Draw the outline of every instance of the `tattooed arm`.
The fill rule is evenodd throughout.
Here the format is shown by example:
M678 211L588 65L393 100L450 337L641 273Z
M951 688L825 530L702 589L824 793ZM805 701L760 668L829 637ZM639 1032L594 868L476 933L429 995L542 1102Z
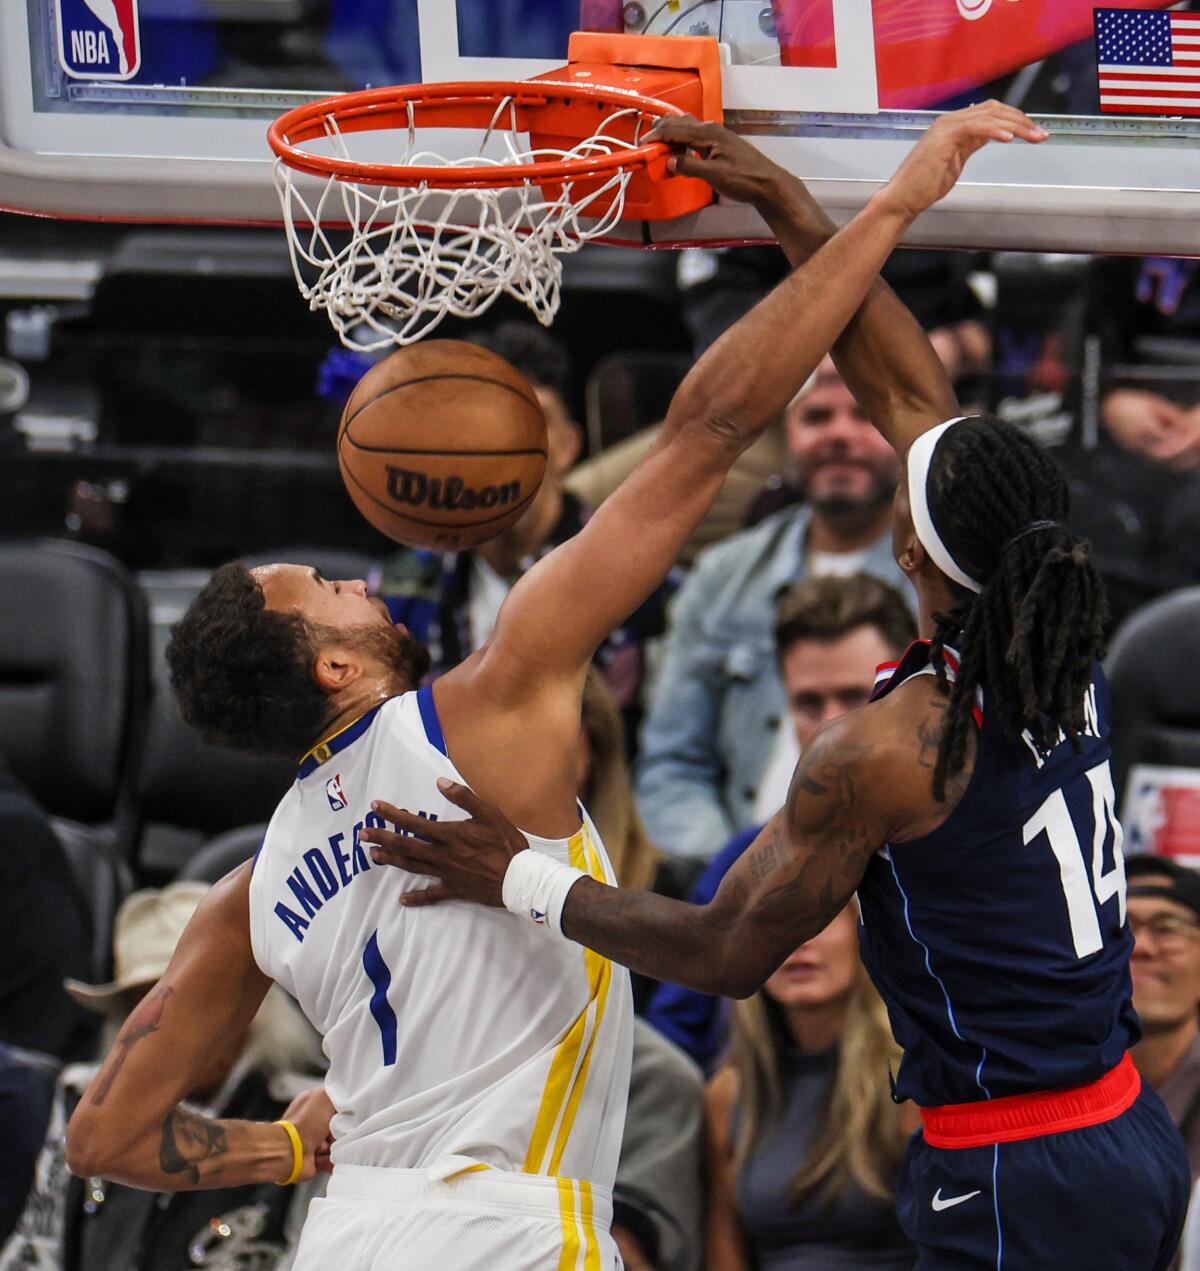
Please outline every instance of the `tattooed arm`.
M182 1100L219 1085L241 1050L247 1029L270 984L255 963L250 949L248 899L249 869L246 865L212 888L192 918L162 979L131 1014L101 1068L71 1117L67 1137L67 1161L74 1174L99 1177L160 1192L283 1180L292 1172L293 1150L286 1130L272 1124L207 1118L179 1106ZM298 1125L305 1148L305 1177L313 1174L316 1149L324 1142L332 1109L323 1095L303 1094L285 1115Z
M823 729L799 761L784 807L767 825L726 876L715 898L706 906L679 904L649 893L620 891L583 879L572 888L561 916L564 934L646 975L725 996L744 997L755 991L795 948L820 932L845 905L861 879L872 854L888 839L892 821L879 788L886 783L887 748L873 743L860 721L848 716Z
M725 996L747 996L757 988L796 947L822 930L853 894L873 853L891 838L905 837L925 817L944 817L948 808L933 804L915 726L930 724L924 703L933 696L927 682L912 689L906 684L886 699L838 719L822 729L800 759L785 805L730 871L713 901L705 906L688 905L647 892L619 890L583 877L571 887L561 915L565 935L643 974ZM403 904L413 907L458 898L499 906L504 876L512 856L526 847L525 839L492 807L463 787L451 785L443 793L472 814L472 820L429 823L383 802L375 806L389 822L419 838L379 828L363 833L375 859L441 880L433 887L406 893Z

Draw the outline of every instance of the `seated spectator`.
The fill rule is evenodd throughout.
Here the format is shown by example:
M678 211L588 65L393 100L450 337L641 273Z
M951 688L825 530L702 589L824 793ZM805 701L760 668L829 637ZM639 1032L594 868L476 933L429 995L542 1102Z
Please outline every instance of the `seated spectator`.
M969 273L980 266L981 258L966 252L908 250L894 253L881 273L927 332L955 385L985 369L991 357L990 337L984 322L984 308L968 284ZM696 357L788 274L787 260L775 247L730 250L705 248L689 249L679 254L678 277L683 318L692 336Z
M915 1114L891 1102L888 1072L900 1059L882 1003L868 981L857 952L857 909L852 901L822 933L797 949L751 998L735 1003L730 1058L709 1084L705 1100L708 1207L705 1261L709 1271L830 1271L834 1268L908 1270L916 1257L899 1226L894 1203L895 1184L908 1135L915 1126Z
M1099 341L1101 373L1098 438L1092 448L1068 445L1059 459L1071 483L1073 523L1091 541L1094 560L1105 581L1114 626L1141 604L1177 587L1200 581L1200 548L1196 544L1200 510L1200 369L1191 377L1186 368L1200 366L1200 272L1195 261L1148 258L1103 258L1092 261L1088 329Z
M50 1108L48 1087L43 1077L22 1061L8 1048L0 1044L0 1131L5 1147L0 1159L0 1244L7 1240L15 1226L30 1190L35 1162L45 1134Z
M1120 447L1177 471L1190 471L1200 467L1200 402L1177 402L1160 393L1133 386L1121 386L1113 389L1105 396L1101 405L1101 417L1108 434Z
M1200 1177L1200 874L1168 858L1145 855L1130 857L1126 864L1128 922L1135 941L1131 964L1134 1006L1142 1025L1143 1037L1131 1052L1141 1075L1160 1095L1187 1144L1194 1185Z
M14 1233L0 1252L1 1271L114 1271L117 1267L145 1271L176 1271L189 1266L221 1267L234 1271L271 1271L288 1252L294 1206L301 1217L314 1191L270 1185L159 1194L93 1179L72 1178L65 1160L65 1129L72 1112L98 1070L97 1064L78 1064L64 1069L55 1091L48 1130L36 1167L34 1188ZM192 1092L190 1101L211 1115L271 1120L286 1116L286 1107L323 1064L319 1039L281 989L271 989L240 1048L214 1045L212 1070L204 1088ZM114 937L116 979L102 986L67 981L72 997L104 1018L110 1037L164 971L191 915L208 888L202 883L185 882L130 895L118 912Z
M652 840L668 853L709 858L739 829L753 823L760 790L776 749L791 745L783 724L786 704L777 673L771 631L778 594L804 577L866 572L913 592L891 555L890 506L900 473L898 457L866 418L828 359L810 387L791 404L786 417L789 444L808 503L779 511L759 525L703 552L672 607L666 650L643 730L636 785L638 802Z
M867 702L874 685L877 665L897 658L916 637L916 625L903 597L894 587L866 575L812 578L794 586L781 600L775 617L774 636L777 668L789 709L791 747L780 747L781 759L764 785L774 802L761 806L758 823L734 837L707 867L688 897L693 903L704 904L713 898L726 872L759 833L762 823L782 805L796 760L823 724ZM648 1020L707 1070L724 1044L721 1000L671 984L660 988L647 1012Z
M46 815L0 757L0 930L4 932L0 965L0 1044L51 1058L56 1065L88 1056L96 1034L95 1018L73 1001L62 987L65 976L87 977L91 972L92 921L66 855Z
M620 887L649 890L682 900L695 880L695 871L681 861L665 857L650 840L635 803L625 752L621 718L610 691L599 673L593 666L585 683L582 706L582 731L577 780L578 797L587 808L605 844ZM658 983L632 972L635 1011L639 1014L644 1010Z
M613 1237L623 1257L626 1271L697 1271L701 1258L702 1201L701 1156L703 1075L685 1054L640 1019L635 1019L632 1069L625 1126L614 1189Z
M1200 525L1200 470L1188 466L1200 458L1200 399L1188 408L1130 383L1104 397L1098 443L1090 450L1074 439L1055 454L1070 485L1073 525L1090 540L1092 557L1106 585L1112 628L1143 604L1167 592L1200 581L1200 551L1195 534Z
M490 638L499 609L516 579L540 558L578 532L591 513L581 500L564 488L563 479L579 454L583 434L565 406L567 379L565 354L551 335L525 323L508 323L476 341L508 360L532 384L547 421L549 455L545 476L536 497L515 525L470 551L441 554L427 550L406 550L386 560L371 587L386 599L394 622L402 622L431 653L433 676L457 665ZM629 738L636 737L643 672L644 642L665 629L665 606L672 587L663 585L599 647L595 658L622 712Z

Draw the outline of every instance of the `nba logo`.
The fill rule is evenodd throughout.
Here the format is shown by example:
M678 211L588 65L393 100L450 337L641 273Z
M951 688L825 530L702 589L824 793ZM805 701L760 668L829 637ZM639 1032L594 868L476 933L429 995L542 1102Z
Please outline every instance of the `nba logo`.
M138 0L55 0L58 35L59 63L69 77L92 80L129 80L137 74L141 58Z
M326 782L326 792L331 808L335 811L343 809L347 806L347 800L342 789L340 778L340 774L336 774Z

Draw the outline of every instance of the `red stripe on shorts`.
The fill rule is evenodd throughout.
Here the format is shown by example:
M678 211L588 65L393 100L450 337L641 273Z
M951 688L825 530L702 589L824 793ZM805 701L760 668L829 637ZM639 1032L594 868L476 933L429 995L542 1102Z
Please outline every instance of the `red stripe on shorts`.
M1016 1141L1083 1128L1113 1119L1133 1105L1141 1089L1141 1078L1128 1052L1118 1065L1094 1082L1067 1088L998 1098L990 1100L920 1109L926 1141L934 1147L960 1149Z

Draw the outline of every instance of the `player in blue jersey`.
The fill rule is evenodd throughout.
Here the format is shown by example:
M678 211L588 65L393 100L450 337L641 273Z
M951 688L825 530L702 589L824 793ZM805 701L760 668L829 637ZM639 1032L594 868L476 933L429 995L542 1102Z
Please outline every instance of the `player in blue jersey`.
M440 878L441 885L405 899L419 905L459 897L510 908L647 975L724 995L744 997L759 987L790 951L819 932L857 890L862 907L862 951L905 1052L895 1096L919 1104L924 1124L906 1156L897 1205L922 1269L1141 1271L1167 1267L1177 1246L1190 1180L1182 1143L1155 1092L1142 1085L1127 1053L1140 1031L1131 1003L1124 874L1109 763L1110 702L1100 663L1106 600L1085 545L1067 526L1068 490L1056 464L1027 436L993 419L957 419L953 395L933 356L913 362L910 347L925 338L885 285L878 283L834 350L847 383L907 463L895 510L894 552L918 591L922 639L882 675L873 703L826 726L800 759L785 806L737 863L710 905L691 906L646 893L617 892L554 862L543 865L494 809L460 786L450 793L475 819L427 827L385 804L382 813L422 839L374 830L377 858ZM794 179L747 153L747 144L711 125L675 124L673 137L691 150L678 164L732 197L755 201L795 264L820 241ZM863 375L868 355L889 370L902 345L919 377ZM864 341L866 313L888 342Z

